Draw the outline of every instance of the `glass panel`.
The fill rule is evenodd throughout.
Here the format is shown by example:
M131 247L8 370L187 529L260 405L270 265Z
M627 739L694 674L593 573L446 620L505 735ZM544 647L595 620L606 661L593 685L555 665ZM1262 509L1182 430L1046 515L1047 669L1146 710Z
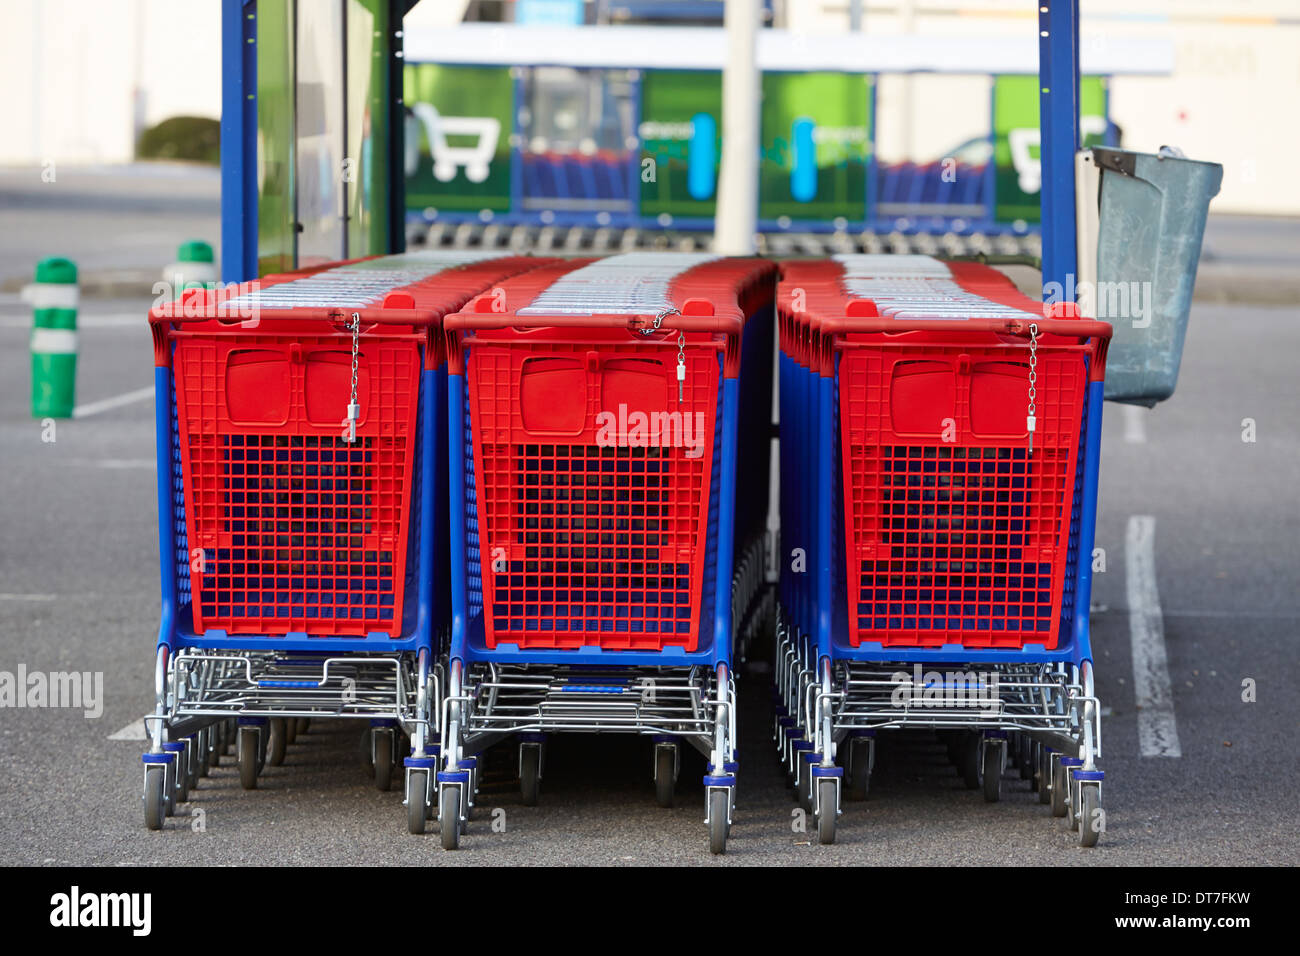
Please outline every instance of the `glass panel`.
M257 171L258 195L258 275L290 270L294 267L294 222L293 191L294 181L292 23L292 0L261 0L257 5Z
M387 252L389 195L387 122L388 70L386 37L388 0L347 0L347 155L351 172L348 191L348 257L357 257Z
M337 0L299 0L297 7L297 96L297 217L302 229L298 237L298 266L305 267L339 259L345 255L343 220L345 197L343 142L344 133L343 26L343 4Z

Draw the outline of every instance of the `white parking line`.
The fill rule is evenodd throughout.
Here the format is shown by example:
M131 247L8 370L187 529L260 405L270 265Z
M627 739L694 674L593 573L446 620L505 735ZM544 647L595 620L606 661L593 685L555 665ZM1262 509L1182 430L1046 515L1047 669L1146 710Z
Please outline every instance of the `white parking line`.
M114 733L109 735L107 739L112 740L141 741L148 739L145 728L144 718L140 718L123 727Z
M149 386L126 393L76 407L73 411L73 418L85 418L108 410L144 400L154 395L154 386Z
M1122 406L1124 426L1124 441L1129 444L1146 444L1145 417L1148 410L1139 406L1126 404Z
M1143 757L1181 757L1165 643L1162 613L1157 586L1154 553L1155 518L1150 516L1130 516L1127 527L1125 564L1135 693L1138 710L1138 731L1140 751Z

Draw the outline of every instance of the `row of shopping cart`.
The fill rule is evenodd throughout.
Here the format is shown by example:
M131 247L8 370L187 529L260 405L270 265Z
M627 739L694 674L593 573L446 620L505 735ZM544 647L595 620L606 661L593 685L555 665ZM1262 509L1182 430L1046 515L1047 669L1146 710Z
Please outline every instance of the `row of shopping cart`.
M763 260L648 254L566 261L457 252L429 252L370 259L262 281L251 291L196 290L151 314L155 350L163 610L144 789L146 823L159 828L195 763L232 736L243 785L252 788L303 718L346 717L366 722L367 761L381 790L402 773L411 832L437 818L444 846L455 847L472 811L482 751L501 740L517 740L524 801L536 801L546 734L578 730L653 736L657 793L669 804L684 743L706 754L709 826L715 851L725 844L735 785L735 681L732 671L733 611L758 598L767 491L754 482L735 495L737 466L766 462L775 266Z
M781 440L780 503L783 558L776 649L774 741L800 804L815 817L819 842L832 843L845 797L866 798L880 732L915 729L939 733L968 785L996 801L1009 759L1090 847L1102 831L1099 708L1094 696L1088 620L1104 361L1110 326L1078 318L1067 305L1042 309L993 269L921 256L847 255L785 264L778 294Z
M432 250L349 262L231 290L195 290L153 311L162 605L144 782L145 824L155 829L230 745L247 789L311 718L352 718L364 728L366 762L380 790L401 779L412 834L435 822L445 848L457 847L471 819L486 749L514 743L524 804L537 802L550 734L597 731L651 738L657 799L671 806L684 745L705 756L706 825L713 853L725 851L738 785L736 649L751 637L775 633L776 742L824 843L833 840L845 767L854 793L865 791L878 730L937 728L993 795L1007 756L1043 769L1043 791L1078 824L1099 805L1099 735L1087 634L1088 591L1102 372L1108 325L1043 312L993 271L915 256L850 256L781 264L760 260L695 253L643 253L565 260ZM769 484L774 337L780 327L780 584L770 581Z

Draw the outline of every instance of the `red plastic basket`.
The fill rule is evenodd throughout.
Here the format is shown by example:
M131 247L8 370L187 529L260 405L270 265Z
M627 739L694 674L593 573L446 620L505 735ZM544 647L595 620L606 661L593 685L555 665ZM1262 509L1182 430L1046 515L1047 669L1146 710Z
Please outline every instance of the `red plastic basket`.
M787 308L782 324L784 348L823 374L836 376L843 508L843 554L849 643L877 642L886 647L1018 648L1033 643L1052 650L1058 643L1076 473L1088 381L1100 377L1108 326L1043 314L1043 307L1019 294L1003 275L980 265L951 264L951 275L964 291L1024 312L1023 318L896 320L878 317L875 302L845 294L838 262L789 263L777 299L807 305L801 314ZM1036 430L1031 455L1026 424L1030 349L1026 328L1036 319L1042 328L1037 340Z
M367 336L358 363L358 396L363 410L355 444L342 441L341 425L350 397L350 336L321 334L286 339L271 332L220 335L214 330L206 337L178 342L173 359L186 508L195 627L238 633L310 632L320 634L398 633L402 612L415 423L421 362L418 340Z
M441 364L440 318L480 291L540 260L493 259L439 272L417 281L381 276L370 267L276 276L252 293L191 293L185 308L165 307L153 312L157 361L173 367L194 627L197 633L218 630L233 634L307 633L316 636L401 635L408 566L412 492L422 369ZM361 323L356 375L360 414L354 443L342 440L343 424L351 394L353 337L346 324L355 312ZM354 292L363 281L368 305L285 307L296 300L319 303ZM241 318L238 304L271 303L253 319Z
M497 306L485 295L471 311L447 318L447 328L464 330L451 348L452 371L463 348L472 446L472 517L476 524L485 642L491 648L510 643L522 649L597 647L607 650L659 651L673 645L690 652L698 649L711 494L715 494L715 438L723 373L735 375L738 338L746 310L752 310L773 267L755 260L715 260L685 271L673 281L669 297L683 314L664 317L662 330L643 335L654 315L519 314L557 279L590 263L585 259L529 273L503 286L509 315L492 314ZM679 344L686 371L679 402L677 384Z
M839 366L839 380L850 642L856 645L867 639L888 646L923 646L1018 647L1030 642L1056 646L1086 375L1082 356L1045 347L1039 351L1037 425L1032 456L1027 449L1025 349L996 346L879 343L845 347Z

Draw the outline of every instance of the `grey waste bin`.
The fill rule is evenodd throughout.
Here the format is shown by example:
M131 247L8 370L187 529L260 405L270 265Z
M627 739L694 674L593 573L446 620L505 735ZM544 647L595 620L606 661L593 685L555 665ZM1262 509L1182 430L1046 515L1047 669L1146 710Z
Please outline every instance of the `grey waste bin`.
M1111 315L1099 308L1098 316L1111 322L1114 330L1107 359L1105 397L1110 400L1151 406L1172 396L1179 370L1209 201L1219 192L1223 171L1221 164L1189 160L1171 153L1151 154L1100 147L1092 149L1094 161L1100 170L1100 204L1097 261L1097 295L1099 306L1110 306Z

